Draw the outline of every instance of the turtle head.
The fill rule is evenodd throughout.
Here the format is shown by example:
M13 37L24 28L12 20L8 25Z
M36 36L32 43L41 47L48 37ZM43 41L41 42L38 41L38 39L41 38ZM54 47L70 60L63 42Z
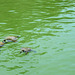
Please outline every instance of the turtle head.
M4 43L7 43L7 41L5 40L1 41Z
M25 52L24 50L21 50L20 53Z
M25 52L23 49L22 52Z

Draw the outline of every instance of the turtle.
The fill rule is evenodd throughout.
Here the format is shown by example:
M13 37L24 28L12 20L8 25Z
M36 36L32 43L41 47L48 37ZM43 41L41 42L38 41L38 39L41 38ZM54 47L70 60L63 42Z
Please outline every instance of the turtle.
M32 51L35 52L37 52L28 47L22 47L20 53L25 52L25 55L27 55L27 53Z
M19 37L20 36L8 36L4 39L8 41L6 42L16 42Z

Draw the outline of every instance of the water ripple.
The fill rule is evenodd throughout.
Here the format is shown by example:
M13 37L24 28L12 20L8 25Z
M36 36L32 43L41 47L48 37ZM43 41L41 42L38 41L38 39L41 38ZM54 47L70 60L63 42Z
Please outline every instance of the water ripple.
M9 71L14 70L19 68L23 68L19 66L15 66L13 67L8 67L7 71L8 70Z
M23 1L9 1L9 0L5 2L3 1L1 1L0 6L0 10L3 10L1 11L0 12L0 40L2 41L4 38L5 37L9 35L21 35L21 37L19 38L17 43L12 42L12 43L5 44L1 49L0 56L0 73L4 75L8 75L10 71L10 75L19 75L21 74L26 75L24 74L31 75L43 75L47 74L47 75L51 73L53 75L68 75L74 74L73 69L74 71L73 63L74 65L74 60L73 58L75 54L74 53L75 47L74 43L75 43L74 39L75 31L75 4L74 0L58 0L60 1L54 0L45 0L27 1L21 0ZM30 52L29 54L25 55L25 53L20 54L20 48L23 47L30 47L38 53Z
M6 24L8 23L0 23L1 24L5 25Z
M7 12L17 13L19 13L14 10L10 10Z

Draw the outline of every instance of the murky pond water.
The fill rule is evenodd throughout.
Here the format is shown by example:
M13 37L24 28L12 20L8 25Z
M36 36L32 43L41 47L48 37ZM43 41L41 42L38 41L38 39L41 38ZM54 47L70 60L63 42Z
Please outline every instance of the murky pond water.
M73 0L28 0L11 0L13 1L7 0L4 0L0 1L0 40L1 42L4 38L5 37L11 35L18 35L21 37L17 40L19 41L15 43L14 42L6 44L1 48L0 55L0 74L3 75L75 75L75 58L74 60L75 52L74 54L75 50L75 1ZM36 51L37 51L37 53L31 52L26 55L24 53L20 54L20 48L22 47L30 47Z

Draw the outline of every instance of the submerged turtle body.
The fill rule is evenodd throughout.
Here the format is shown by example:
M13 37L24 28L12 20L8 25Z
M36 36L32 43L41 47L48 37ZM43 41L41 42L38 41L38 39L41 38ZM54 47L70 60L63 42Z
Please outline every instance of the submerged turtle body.
M21 49L20 53L25 52L25 54L26 54L31 51L32 51L32 49L28 47L25 47L21 48Z
M27 47L23 47L23 48L20 49L26 51L31 51L31 48Z
M21 49L20 53L25 52L26 56L27 54L27 53L32 51L36 53L37 52L28 47L24 47L22 48Z
M16 42L19 37L20 36L9 36L4 39L8 41L6 42Z

